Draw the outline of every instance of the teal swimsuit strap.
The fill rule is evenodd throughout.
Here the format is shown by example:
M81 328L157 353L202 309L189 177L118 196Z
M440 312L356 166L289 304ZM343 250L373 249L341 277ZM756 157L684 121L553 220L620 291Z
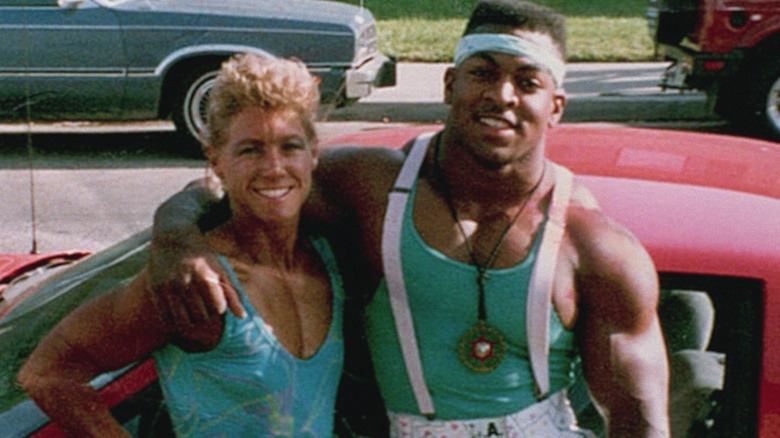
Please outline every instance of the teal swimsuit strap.
M247 296L232 267L225 257L220 254L216 254L218 260L223 267L227 273L230 280L234 288L239 294L241 301L242 306L253 316L257 316L254 308L249 301Z
M343 281L341 277L339 268L335 257L329 244L325 238L319 235L309 235L309 240L319 255L321 260L325 266L330 282L331 288L334 298L342 301L344 297Z
M312 235L307 237L315 249L326 268L330 284L334 299L339 303L343 300L344 296L343 287L343 283L334 254L326 240L320 236ZM233 286L239 294L241 300L241 304L253 314L256 314L247 297L232 267L225 257L220 254L216 254L218 260L225 270ZM333 308L339 309L340 305Z

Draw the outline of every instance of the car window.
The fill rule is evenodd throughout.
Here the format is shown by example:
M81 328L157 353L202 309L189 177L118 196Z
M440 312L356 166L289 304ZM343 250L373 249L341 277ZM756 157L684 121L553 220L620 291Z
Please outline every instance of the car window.
M30 7L53 6L57 6L57 0L0 0L0 6L8 6L12 7L19 6Z
M760 369L762 305L762 283L754 280L710 276L660 273L661 291L658 309L668 353L670 372L670 411L675 413L671 419L671 436L711 436L712 431L719 431L724 436L757 436L752 418L756 418ZM603 421L592 404L580 370L575 370L578 380L569 391L569 397L581 425L593 431L604 431Z
M758 410L757 406L762 344L762 282L749 279L711 276L661 273L660 278L662 289L659 314L668 350L671 375L670 411L680 413L672 418L672 436L709 436L708 430L717 430L724 436L756 436L755 420Z

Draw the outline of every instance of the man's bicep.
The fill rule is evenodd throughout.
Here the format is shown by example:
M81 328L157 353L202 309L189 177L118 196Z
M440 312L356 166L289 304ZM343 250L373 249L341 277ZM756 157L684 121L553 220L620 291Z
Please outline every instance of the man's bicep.
M595 275L587 281L579 339L586 379L593 395L608 414L611 429L629 431L615 436L656 436L655 434L643 435L647 429L662 431L667 427L668 368L666 351L657 311L659 290L655 269L647 253L634 241L624 242L628 251L618 251L614 258L608 257Z
M221 194L218 182L212 178L205 178L191 182L182 190L174 194L162 203L155 211L153 233L155 238L172 234L176 234L186 229L196 226L208 207L213 205L221 199Z
M590 259L587 272L578 274L577 284L581 294L580 340L583 351L592 351L592 360L597 361L611 360L611 367L619 357L612 355L624 350L631 352L633 345L641 345L649 335L661 337L657 313L659 290L657 275L651 259L644 249L632 238L619 235L611 240L611 247L594 252L588 255ZM626 342L633 339L636 343Z
M665 392L668 376L665 346L659 320L656 314L648 310L642 310L646 315L625 316L634 320L633 324L622 322L620 324L596 323L597 327L591 333L591 339L584 339L582 347L585 358L586 375L596 389L600 387L607 392L606 398L616 397L611 392L620 391L623 397L643 399L660 395L658 391L662 386Z
M638 333L614 333L609 336L609 353L604 359L608 360L609 373L601 374L586 373L592 385L592 393L607 414L608 425L610 436L621 437L668 437L669 426L668 397L669 373L666 353L659 323L657 319L644 330Z

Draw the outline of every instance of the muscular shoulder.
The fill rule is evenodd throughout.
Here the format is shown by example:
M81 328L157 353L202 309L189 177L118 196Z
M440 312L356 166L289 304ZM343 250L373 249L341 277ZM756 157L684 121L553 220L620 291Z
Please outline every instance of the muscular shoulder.
M341 217L355 214L359 210L369 208L373 204L384 205L388 193L403 162L405 155L404 151L378 147L341 146L326 148L321 151L318 167L315 172L315 186L309 207L318 212L319 219L331 222Z
M318 178L323 179L337 178L342 181L353 182L363 182L367 179L392 179L400 168L406 155L404 151L381 147L339 146L322 149L317 172Z
M630 324L634 317L641 319L655 311L658 298L658 288L657 275L653 263L646 250L635 236L625 227L606 215L598 206L590 193L583 186L577 186L574 192L573 201L568 213L567 224L567 234L575 255L574 267L575 279L580 298L580 305L587 309L595 309L600 312L607 311L603 316L623 315L618 321Z

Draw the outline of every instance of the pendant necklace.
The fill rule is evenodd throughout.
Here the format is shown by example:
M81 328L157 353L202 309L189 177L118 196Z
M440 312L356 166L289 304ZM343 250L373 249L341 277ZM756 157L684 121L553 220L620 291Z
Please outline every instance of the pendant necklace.
M461 337L457 346L458 357L463 365L474 372L486 373L495 370L501 363L506 352L506 344L503 334L497 329L487 324L487 316L485 300L485 283L489 278L487 271L491 267L506 236L517 221L536 190L540 186L546 171L546 162L542 175L531 190L518 211L501 234L484 265L479 263L466 234L460 222L452 201L449 186L441 171L439 152L440 139L437 139L434 152L434 165L437 178L441 181L442 191L449 211L463 238L472 263L475 267L478 274L476 280L478 291L478 323L466 331Z

